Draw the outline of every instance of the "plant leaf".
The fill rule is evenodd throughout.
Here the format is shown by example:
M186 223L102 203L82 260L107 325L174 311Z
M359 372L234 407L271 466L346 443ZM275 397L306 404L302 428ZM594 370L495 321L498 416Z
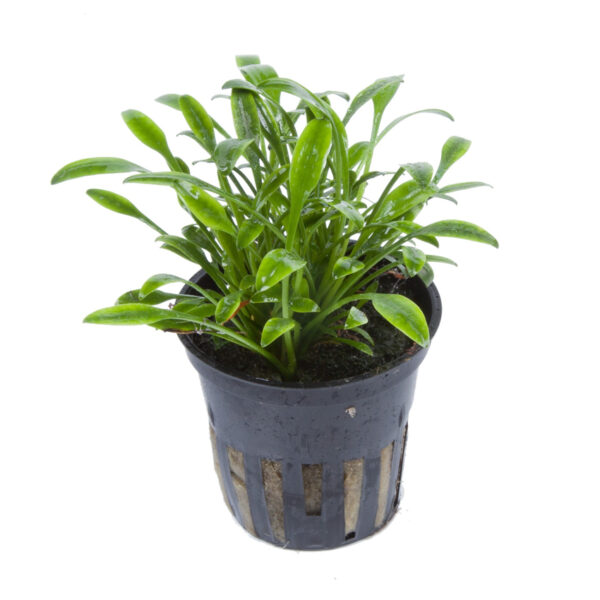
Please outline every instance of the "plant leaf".
M429 163L421 162L415 163L408 163L401 165L420 186L424 188L428 186L433 176L433 167Z
M243 292L239 290L222 297L216 305L215 314L215 320L221 324L231 319L236 313L240 307L242 300Z
M335 263L333 269L333 275L334 279L338 279L354 273L364 269L365 265L360 261L356 259L344 256L338 259Z
M357 94L352 101L343 120L343 124L346 125L357 110L370 100L374 101L374 108L377 113L381 113L385 108L395 94L399 86L403 81L403 76L393 76L379 79Z
M426 255L419 249L409 245L402 247L403 262L407 269L409 277L414 277L422 268L426 261Z
M449 167L464 155L468 150L471 144L469 140L455 136L451 136L444 144L439 165L433 180L434 183L438 183Z
M252 139L246 139L242 140L236 139L229 139L221 142L217 145L214 154L216 164L218 169L228 175L234 168L236 163L253 141Z
M446 194L458 191L466 190L474 188L486 186L487 187L494 187L489 184L482 182L466 182L462 183L452 184L439 189L440 194Z
M160 320L171 317L171 311L140 303L134 303L130 304L121 304L101 309L94 312L86 316L84 320L85 323L120 325L131 325L150 324Z
M155 99L155 101L170 107L176 110L181 110L179 102L181 96L178 94L165 94Z
M268 346L281 336L292 329L296 326L296 321L290 318L279 318L275 317L268 320L264 325L261 336L261 346L264 347Z
M148 225L160 234L164 234L166 232L153 222L128 200L124 197L111 191L99 189L90 189L85 193L103 207L115 212L138 219Z
M411 339L420 345L426 347L429 343L429 331L426 318L418 305L406 297L398 294L373 294L371 299L374 308L380 315Z
M398 124L404 120L414 115L425 113L436 114L444 117L454 121L453 116L449 113L443 110L439 109L423 109L403 115L395 119L384 128L377 138L377 143Z
M154 121L141 112L136 110L127 110L122 113L123 119L130 130L142 143L159 153L170 163L174 162L174 158L170 150L164 133Z
M362 342L342 337L336 336L332 336L332 338L335 342L344 344L352 347L370 356L373 356L373 352L371 348L366 344Z
M290 307L293 312L304 313L310 313L319 312L320 308L318 304L313 300L307 297L294 297L290 303Z
M353 306L350 309L344 325L344 329L352 329L356 327L360 327L368 322L368 318L364 312Z
M349 149L348 152L348 156L349 168L352 169L356 166L363 161L369 148L369 142L365 141L354 143Z
M202 145L212 154L216 146L216 141L213 123L211 118L199 102L189 95L182 95L179 100L181 110L189 126Z
M68 164L63 167L52 177L51 184L56 184L68 180L80 177L101 174L133 172L148 172L145 168L120 158L106 157L96 157L75 161Z
M238 249L242 249L248 246L261 234L264 229L264 225L251 220L247 220L242 223L239 229L237 236L236 244Z
M306 262L296 254L283 249L270 250L263 258L256 273L256 282L255 287L258 292L264 291L275 285L290 274L304 267Z
M260 64L260 59L258 55L236 55L236 63L239 68L254 64Z
M435 262L449 264L454 266L458 266L457 263L450 259L449 258L437 255L426 255L426 260L429 262Z
M332 205L335 209L349 219L356 229L361 229L364 225L364 218L356 208L350 203L345 201L340 202Z
M491 245L497 248L499 243L493 236L479 226L467 222L456 220L443 220L424 227L417 231L419 235L430 235L446 237L452 237L484 243ZM414 238L414 233L409 236Z
M414 180L410 180L401 184L391 191L384 200L381 210L378 216L386 221L390 221L399 217L405 214L413 208L425 202L429 197L429 192L423 191L419 184Z
M175 186L193 216L197 218L203 225L218 231L222 231L236 237L236 230L223 207L216 199L199 187L187 182L183 182Z
M434 278L434 273L433 269L429 263L425 263L422 268L418 273L419 278L424 282L427 287L433 282Z
M159 288L170 283L181 283L184 281L180 277L169 274L160 273L162 274L156 274L147 279L141 287L140 290L140 300Z

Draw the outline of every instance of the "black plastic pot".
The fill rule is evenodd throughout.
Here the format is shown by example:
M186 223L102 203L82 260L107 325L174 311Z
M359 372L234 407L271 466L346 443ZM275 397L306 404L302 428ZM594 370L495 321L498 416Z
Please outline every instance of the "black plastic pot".
M181 335L181 340L192 363L200 375L204 397L208 407L215 465L226 503L242 526L254 535L273 544L294 549L322 549L333 548L362 539L376 532L390 520L398 508L403 463L407 437L409 411L412 405L418 367L428 351L420 348L409 357L392 363L385 372L313 385L274 383L225 372L201 355L190 336ZM409 281L418 303L427 317L432 338L438 327L441 316L441 299L434 284L427 287L416 277ZM193 279L197 282L206 276L201 271Z

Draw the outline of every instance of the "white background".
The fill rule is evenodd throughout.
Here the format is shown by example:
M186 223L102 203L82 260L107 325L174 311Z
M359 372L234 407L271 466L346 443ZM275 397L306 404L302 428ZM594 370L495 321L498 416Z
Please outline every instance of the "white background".
M132 599L369 597L486 599L503 598L599 598L600 526L597 274L599 119L597 19L592 1L418 2L177 2L14 2L3 11L0 35L3 86L0 149L2 156L2 398L0 408L0 596L3 600ZM232 519L222 503L212 465L205 412L197 378L176 338L148 329L83 326L80 319L158 271L190 275L190 264L160 249L145 226L96 206L84 193L88 187L108 187L125 194L173 233L182 223L168 190L120 186L120 175L49 185L50 176L63 164L87 156L118 156L162 170L161 159L134 139L121 121L119 111L136 107L156 119L169 134L175 151L188 159L200 158L190 141L173 135L185 127L176 112L152 101L162 93L190 93L221 115L227 110L224 101L209 102L225 80L237 76L234 55L255 52L280 72L316 90L340 89L355 93L378 77L404 72L406 80L388 111L388 119L419 108L440 107L454 113L456 123L425 114L403 124L382 145L375 167L390 168L405 161L437 161L441 144L451 134L473 139L471 151L453 169L447 182L481 179L495 188L461 192L458 208L441 201L427 216L466 219L486 227L500 239L500 249L446 240L441 248L460 263L458 269L439 265L436 279L444 300L443 323L420 373L407 454L402 509L391 525L374 538L336 551L313 553L283 551L252 539ZM359 118L349 132L354 142L367 134Z

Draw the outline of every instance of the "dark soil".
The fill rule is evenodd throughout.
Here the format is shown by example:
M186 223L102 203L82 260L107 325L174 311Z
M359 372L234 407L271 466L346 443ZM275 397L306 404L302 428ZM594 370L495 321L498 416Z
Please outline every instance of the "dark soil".
M293 381L304 383L314 383L349 378L368 373L376 373L386 370L388 364L403 356L409 357L418 347L415 343L381 317L373 308L369 301L360 308L370 320L362 327L374 338L373 357L347 345L328 341L317 342L299 362L296 377ZM282 381L281 375L263 357L237 345L214 338L207 334L193 334L192 340L199 353L218 365L224 371L270 381ZM405 280L396 270L379 278L378 292L403 294L414 300ZM338 334L359 341L365 341L362 337L351 331L344 331L342 322Z

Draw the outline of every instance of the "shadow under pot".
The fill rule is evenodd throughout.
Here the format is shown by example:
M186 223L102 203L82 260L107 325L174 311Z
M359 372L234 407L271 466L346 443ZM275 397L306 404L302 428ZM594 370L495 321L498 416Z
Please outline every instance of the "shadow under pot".
M190 360L200 376L203 394L208 408L215 467L226 504L240 524L254 536L278 546L293 549L331 549L368 537L383 527L394 515L398 506L408 427L408 418L413 399L418 368L428 350L421 348L390 363L383 372L317 384L269 382L222 370L201 352L192 335L179 335ZM441 315L441 300L435 285L427 286L417 277L407 280L414 299L426 316L432 338L439 326ZM192 279L204 286L212 282L201 270ZM182 293L195 293L186 285Z

